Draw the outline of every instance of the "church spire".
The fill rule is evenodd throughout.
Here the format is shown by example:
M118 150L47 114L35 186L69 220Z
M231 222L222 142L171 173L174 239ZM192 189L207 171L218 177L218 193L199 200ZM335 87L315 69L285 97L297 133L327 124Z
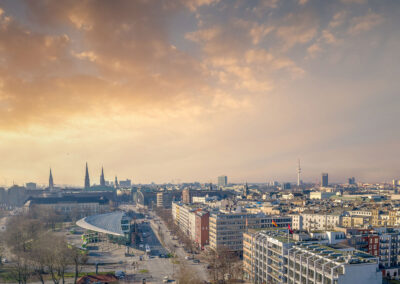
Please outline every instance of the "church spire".
M100 185L104 187L105 185L105 180L103 166L102 169L100 179Z
M118 180L116 175L115 177L115 188L119 188L119 185Z
M54 183L52 173L52 171L50 167L49 182L49 190L53 190L54 188Z
M88 165L86 161L86 165L85 180L85 184L84 188L86 189L90 188L90 181L88 169Z

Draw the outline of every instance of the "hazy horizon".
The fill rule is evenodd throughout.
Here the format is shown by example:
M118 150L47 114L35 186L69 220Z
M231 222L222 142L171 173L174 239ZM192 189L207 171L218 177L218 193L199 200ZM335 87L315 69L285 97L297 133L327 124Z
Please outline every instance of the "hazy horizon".
M226 174L231 182L295 181L298 157L302 165L302 179L306 182L318 182L322 172L328 172L331 182L344 182L353 175L357 181L376 182L400 179L400 129L399 125L400 101L400 1L339 0L335 1L297 0L233 1L221 0L121 1L44 1L0 0L0 184L24 183L28 182L47 183L50 166L57 184L83 184L85 161L89 163L91 182L98 182L102 164L108 180L129 178L135 183L186 181L215 182L218 175Z

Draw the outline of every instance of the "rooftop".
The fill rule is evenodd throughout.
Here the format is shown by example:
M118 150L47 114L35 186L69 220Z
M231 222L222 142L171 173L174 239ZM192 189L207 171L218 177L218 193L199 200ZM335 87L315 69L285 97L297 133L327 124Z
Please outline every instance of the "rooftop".
M102 233L118 236L124 236L124 232L122 230L121 225L121 221L124 216L125 218L125 212L115 212L91 216L83 218L76 222L76 225L85 229Z

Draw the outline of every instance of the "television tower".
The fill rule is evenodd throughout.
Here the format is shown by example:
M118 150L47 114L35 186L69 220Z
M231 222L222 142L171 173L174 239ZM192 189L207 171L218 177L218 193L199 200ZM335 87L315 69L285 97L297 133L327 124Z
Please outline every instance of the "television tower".
M300 186L301 185L301 181L300 177L301 173L300 160L301 159L298 159L298 163L297 174L297 186Z

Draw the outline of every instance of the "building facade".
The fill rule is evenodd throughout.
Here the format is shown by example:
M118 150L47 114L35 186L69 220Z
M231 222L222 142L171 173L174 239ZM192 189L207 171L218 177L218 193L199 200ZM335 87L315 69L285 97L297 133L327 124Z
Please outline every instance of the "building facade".
M378 259L360 251L348 251L335 249L312 241L294 241L288 234L287 230L268 230L270 231L252 232L248 232L244 234L244 250L243 265L246 278L253 283L288 283L292 284L297 283L304 283L315 284L319 283L334 284L352 284L357 283L370 284L382 282L382 276L378 268Z
M291 217L274 216L262 214L240 213L231 213L233 212L226 213L221 212L210 214L209 225L209 235L210 247L216 250L224 248L236 252L241 256L243 249L243 233L249 229L253 229L270 228L275 227L274 222L278 227L287 228L291 223Z
M227 176L219 176L218 179L218 187L226 187L228 183L228 181Z
M316 230L331 230L340 225L342 216L338 214L320 214L302 213L300 214L290 215L293 220L293 229L300 230L307 230L311 231Z

